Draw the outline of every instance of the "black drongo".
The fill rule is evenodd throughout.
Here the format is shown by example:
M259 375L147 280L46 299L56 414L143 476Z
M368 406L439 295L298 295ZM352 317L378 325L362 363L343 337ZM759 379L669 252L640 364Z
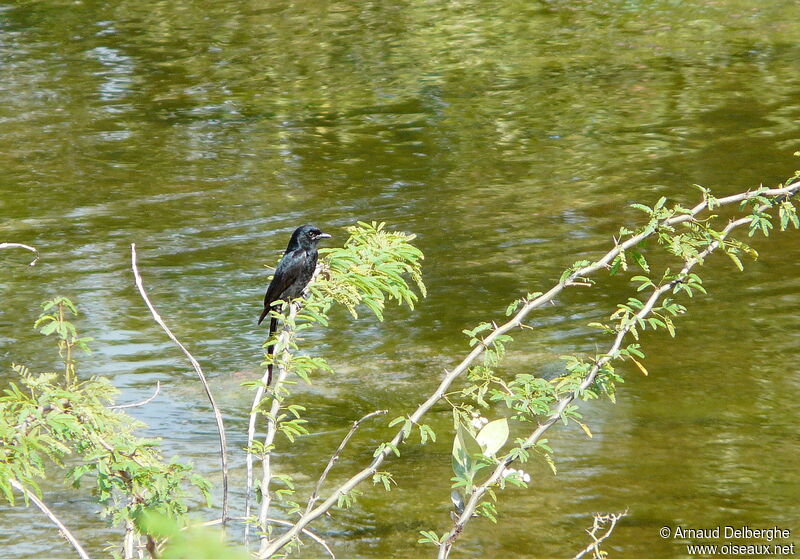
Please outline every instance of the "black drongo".
M318 256L317 243L322 239L332 236L322 232L317 228L311 225L303 225L294 231L286 250L277 267L273 278L267 289L264 300L264 307L258 321L259 325L275 306L275 302L279 300L287 302L300 296L312 277L316 267ZM272 317L270 321L269 337L271 338L277 326L277 319ZM267 385L271 383L272 371L272 365L268 365ZM274 346L270 346L267 354L272 355Z

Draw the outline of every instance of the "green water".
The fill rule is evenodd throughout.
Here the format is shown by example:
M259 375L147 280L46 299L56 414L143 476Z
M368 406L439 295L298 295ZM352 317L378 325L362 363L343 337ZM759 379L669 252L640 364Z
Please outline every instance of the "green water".
M468 349L461 331L484 320L501 320L509 300L552 285L571 262L605 253L617 228L640 217L628 203L697 200L696 182L726 194L782 180L800 164L791 154L800 148L800 4L778 1L674 1L256 2L161 1L111 2L45 0L0 4L0 240L33 244L43 257L33 269L22 251L0 252L0 373L8 378L11 361L46 369L57 361L51 344L30 330L40 301L60 292L80 304L82 332L97 339L81 373L109 375L125 402L144 398L160 380L164 391L151 405L133 411L165 439L165 450L191 460L216 481L214 420L190 368L153 322L133 286L128 245L137 243L141 269L154 304L203 365L224 408L234 466L235 503L240 494L248 394L238 384L257 375L263 331L254 326L269 271L296 225L311 221L343 242L343 227L358 220L380 220L418 235L430 296L413 312L392 309L384 323L337 316L332 328L307 340L337 371L303 392L316 433L279 455L280 468L297 474L303 490L313 483L352 420L374 409L388 408L390 418L411 411ZM617 402L586 406L592 441L575 428L550 431L559 470L555 478L543 463L528 464L533 487L502 494L500 526L471 522L452 556L482 558L572 557L585 545L592 512L630 511L607 545L613 557L689 558L681 542L659 538L659 527L778 526L800 533L798 350L800 343L800 235L793 231L754 243L762 256L743 273L715 257L703 271L710 294L692 302L675 338L646 336L648 378L629 368ZM415 545L419 529L449 529L449 416L443 406L430 417L441 436L435 447L406 446L402 461L388 463L400 486L390 494L369 488L357 508L316 524L341 558L360 559L431 557L433 551ZM582 326L609 313L630 293L624 282L603 280L598 288L572 291L535 315L511 349L506 373L548 370L565 352L592 352L606 341ZM74 556L36 509L1 507L0 558ZM91 502L57 485L45 496L97 558L114 532L100 530ZM335 482L363 467L385 429L377 422L360 431L333 472ZM322 557L320 550L307 546L303 557Z

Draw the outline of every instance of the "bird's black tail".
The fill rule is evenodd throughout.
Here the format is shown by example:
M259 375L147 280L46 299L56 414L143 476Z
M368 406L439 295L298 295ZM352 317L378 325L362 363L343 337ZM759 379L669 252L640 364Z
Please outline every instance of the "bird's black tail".
M266 306L265 306L258 320L257 324L260 325L264 319L268 314L270 312L270 308Z
M269 334L268 340L272 340L271 339L277 327L277 318L273 316L270 321ZM268 367L267 382L267 388L271 384L273 365L269 363ZM272 357L274 350L274 344L268 345L267 352L268 356ZM262 318L260 319L259 324L263 319L265 314L262 314ZM265 313L269 313L269 309L265 309Z

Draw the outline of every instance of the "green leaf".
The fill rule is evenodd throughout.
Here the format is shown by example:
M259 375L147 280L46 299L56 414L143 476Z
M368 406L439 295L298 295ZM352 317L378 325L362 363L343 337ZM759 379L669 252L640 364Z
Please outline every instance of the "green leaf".
M46 336L52 334L59 327L59 323L54 320L44 326L40 329L40 333Z
M432 543L438 545L440 544L440 540L438 535L435 532L423 530L419 532L422 537L418 539L418 543L424 544L425 543Z
M726 253L740 271L744 271L743 266L740 259L739 259L737 255L731 252L726 252Z
M483 427L476 437L476 441L480 446L484 455L489 456L494 456L503 446L507 441L509 434L509 430L508 423L506 418L502 418L490 422Z
M475 463L473 456L484 454L482 448L473 435L460 423L456 430L456 435L454 439L452 454L453 460L453 469L456 475L467 476L471 476Z

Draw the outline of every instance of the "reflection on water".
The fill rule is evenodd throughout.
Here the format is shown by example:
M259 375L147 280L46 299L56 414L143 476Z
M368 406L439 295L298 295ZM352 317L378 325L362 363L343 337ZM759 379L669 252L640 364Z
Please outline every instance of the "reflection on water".
M45 2L0 5L0 239L37 245L44 258L34 269L25 266L27 254L0 254L0 351L6 371L12 361L48 368L56 355L30 328L39 301L59 292L75 298L84 314L79 326L97 340L83 373L109 375L127 402L145 397L160 380L165 389L155 402L134 412L165 438L167 451L192 458L200 470L215 477L213 424L195 377L149 317L132 286L128 244L136 241L150 297L207 369L225 409L232 449L240 448L249 395L238 383L257 374L263 332L254 326L268 271L297 223L312 221L333 231L358 220L380 220L418 235L430 295L415 313L394 309L383 323L337 316L336 327L308 338L316 351L329 357L338 371L304 392L318 430L280 458L282 466L310 484L351 420L374 409L389 408L391 417L407 412L467 348L460 330L486 319L500 319L509 299L552 284L566 265L606 250L619 225L636 217L625 205L665 195L689 203L696 182L725 193L780 180L795 169L800 113L798 6L737 0L692 5L670 2L357 2ZM723 262L709 263L709 296L694 302L675 340L647 337L649 378L630 373L617 405L588 406L594 440L570 429L552 433L560 475L533 463L533 490L517 491L501 504L503 540L481 523L471 524L460 549L463 557L555 557L577 552L591 512L630 510L611 547L627 556L676 557L684 552L655 533L662 524L704 527L727 523L799 529L796 425L800 411L789 396L796 392L800 297L798 236L792 232L755 244L763 257L740 275ZM406 557L419 529L444 529L448 522L448 415L442 410L431 419L442 434L434 450L409 446L393 469L400 486L389 496L369 490L359 507L319 526L344 556L356 558ZM599 342L582 328L628 296L624 282L603 280L600 289L568 293L531 320L537 331L519 334L507 364L508 373L551 367L562 352L593 351ZM0 557L71 556L33 509L0 510ZM92 506L70 491L55 489L47 496L98 554L113 532L98 533ZM333 482L364 464L383 428L367 425L334 471Z

